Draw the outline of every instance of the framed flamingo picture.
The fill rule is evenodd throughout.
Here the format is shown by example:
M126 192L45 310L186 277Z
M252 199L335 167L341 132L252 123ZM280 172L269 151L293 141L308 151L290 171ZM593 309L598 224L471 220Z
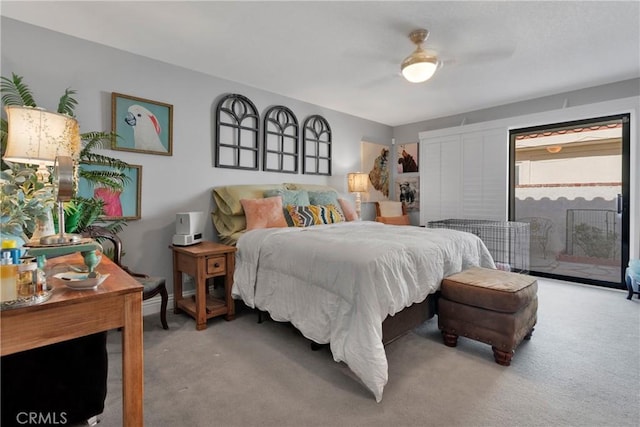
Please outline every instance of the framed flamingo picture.
M141 188L142 166L129 164L130 167L125 169L124 171L128 178L128 182L122 192L115 192L107 188L94 185L93 186L86 180L82 178L79 180L77 192L78 196L86 198L96 198L101 199L105 202L104 207L105 214L99 218L102 220L115 220L119 219L132 220L136 220L141 218ZM82 164L80 167L85 170L108 171L114 168L106 165L90 164Z
M173 105L117 93L112 93L112 130L117 136L112 142L112 149L117 150L172 156L172 135Z

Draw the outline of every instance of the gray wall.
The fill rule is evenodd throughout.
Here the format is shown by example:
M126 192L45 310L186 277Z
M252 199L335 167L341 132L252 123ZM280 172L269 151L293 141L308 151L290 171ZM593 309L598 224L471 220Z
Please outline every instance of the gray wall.
M170 289L172 270L169 246L174 230L175 213L182 211L212 211L211 189L216 186L238 184L296 182L327 184L346 193L346 173L360 170L360 143L362 139L383 143L391 141L392 127L347 115L261 90L92 43L2 17L1 22L1 75L8 77L13 73L23 76L35 96L38 106L55 111L59 99L66 88L76 89L78 104L76 112L82 131L111 131L111 93L116 92L173 105L173 156L166 156L105 150L106 154L142 167L142 219L130 222L121 234L126 253L123 261L133 270L167 277ZM328 177L231 170L214 167L213 135L215 106L219 97L227 93L238 93L249 97L261 112L271 105L285 105L295 113L300 121L312 114L320 114L330 123L333 137L333 176ZM212 223L208 219L204 236L211 240L217 240ZM371 215L370 209L365 209L363 216Z
M640 95L640 79L631 79L600 86L562 93L515 103L438 118L395 127L393 133L396 143L407 143L420 141L418 137L419 132L456 127L462 124L467 125L520 116L542 112L624 98Z

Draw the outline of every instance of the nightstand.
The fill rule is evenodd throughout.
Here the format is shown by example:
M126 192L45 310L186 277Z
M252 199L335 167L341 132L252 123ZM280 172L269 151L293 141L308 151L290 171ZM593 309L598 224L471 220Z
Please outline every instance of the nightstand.
M206 241L190 246L169 246L173 253L174 313L185 312L193 317L196 321L196 330L207 329L207 320L213 317L224 315L226 320L233 320L235 316L235 308L231 293L235 263L236 247ZM224 298L218 298L209 294L207 279L224 275ZM196 292L194 296L183 298L182 289L182 272L194 278Z

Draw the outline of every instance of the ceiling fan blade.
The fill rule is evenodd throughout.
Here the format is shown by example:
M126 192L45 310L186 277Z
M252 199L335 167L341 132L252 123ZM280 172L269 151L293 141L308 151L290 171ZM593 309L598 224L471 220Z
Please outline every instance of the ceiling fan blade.
M515 47L499 48L468 54L464 54L454 57L443 57L439 59L443 66L464 65L485 65L488 63L506 60L512 57L515 52Z
M397 72L386 74L382 76L366 81L361 84L361 89L371 89L379 87L388 84L393 81L402 79L402 75L400 71Z

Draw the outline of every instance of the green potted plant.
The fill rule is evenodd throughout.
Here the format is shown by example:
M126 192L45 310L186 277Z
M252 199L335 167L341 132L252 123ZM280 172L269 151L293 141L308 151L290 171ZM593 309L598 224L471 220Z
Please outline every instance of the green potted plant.
M11 168L3 169L0 174L0 180L2 188L0 192L0 211L2 216L0 220L0 233L4 236L15 236L26 242L31 236L34 231L37 222L46 220L48 213L54 208L53 188L38 181L34 168L20 164L16 164Z
M35 177L36 166L15 164L2 161L2 174L0 180L2 187L0 225L3 235L7 234L16 235L20 228L24 237L31 237L37 220L43 218L50 210L54 202L51 183L39 183ZM117 135L113 132L92 131L81 134L81 149L77 163L77 176L85 180L91 185L98 185L120 192L130 180L124 171L129 165L122 160L96 153L96 149L107 147ZM71 201L65 204L65 231L69 233L79 233L95 222L104 214L104 201L100 199L75 196ZM12 74L11 78L0 77L0 92L3 106L15 105L22 106L37 107L30 89L19 75ZM57 112L75 117L74 112L77 102L73 96L77 91L67 88L58 103ZM4 115L0 121L0 135L3 157L6 150L8 123ZM102 225L115 232L119 232L126 223L126 220L116 220ZM88 164L93 164L109 166L109 170L87 170L82 167Z

